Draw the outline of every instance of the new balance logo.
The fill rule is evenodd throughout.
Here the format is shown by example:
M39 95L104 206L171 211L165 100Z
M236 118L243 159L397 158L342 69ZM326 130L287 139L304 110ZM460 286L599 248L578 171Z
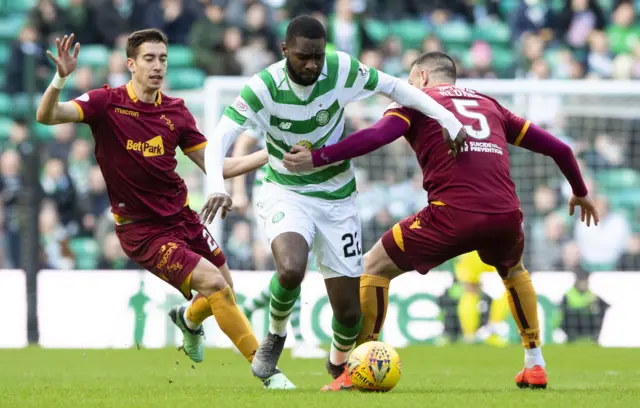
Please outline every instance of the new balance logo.
M291 122L281 122L279 125L279 127L283 130L289 130L291 128L292 124Z
M135 151L142 152L144 157L154 157L164 155L164 148L162 138L161 136L157 136L153 138L146 142L135 142L131 140L127 141L126 149Z

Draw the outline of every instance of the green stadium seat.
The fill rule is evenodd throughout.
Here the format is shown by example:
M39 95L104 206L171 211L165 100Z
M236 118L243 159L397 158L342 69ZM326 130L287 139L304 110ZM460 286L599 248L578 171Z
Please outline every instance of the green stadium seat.
M492 68L499 74L503 73L512 67L515 62L515 57L514 52L511 48L496 47L492 47Z
M499 8L503 15L508 16L515 12L518 8L519 4L519 0L501 0L499 3Z
M367 33L371 38L375 42L381 42L385 40L389 35L389 30L388 26L384 23L378 20L372 19L368 19L364 24L365 29Z
M26 17L25 15L11 15L0 19L0 40L12 40L18 37L18 35L25 23Z
M109 58L110 53L108 49L101 45L87 45L83 46L78 58L78 66L88 66L94 68L102 68L107 66Z
M442 42L448 45L451 44L470 44L472 37L472 32L470 26L463 22L451 22L436 26L435 33Z
M286 36L286 30L290 20L287 19L282 21L276 25L276 34L278 38L280 41L284 41L284 40Z
M206 75L203 71L196 68L182 68L178 69L173 69L168 71L167 76L171 89L176 90L180 90L197 89L203 87Z
M62 8L68 8L71 4L71 0L56 0L57 5Z
M185 46L175 45L169 45L168 51L169 65L173 68L187 67L191 67L193 63L193 58L192 54L191 49Z
M69 245L71 250L75 256L77 269L95 269L97 266L100 254L100 249L97 242L93 239L89 238L75 238L70 241Z
M44 141L48 141L54 139L54 133L53 128L54 127L35 122L33 125L33 130L34 136L40 140Z
M5 66L11 56L11 48L10 44L6 43L0 43L0 66Z
M9 138L11 130L12 130L14 123L14 122L11 118L4 116L0 116L0 140L4 140Z
M500 45L508 44L511 40L511 35L509 26L505 23L500 21L489 21L483 24L476 25L474 29L473 35L475 39L485 41L491 44L502 44Z
M4 12L11 14L26 14L36 5L38 0L4 0Z
M606 191L615 191L626 190L634 188L640 188L640 174L633 169L625 168L620 169L602 170L597 172L595 177L598 187Z
M401 20L392 24L391 29L391 34L398 36L402 41L405 49L412 48L416 48L420 49L423 41L429 33L429 30L426 24L418 20Z
M12 112L13 108L13 103L12 99L8 94L4 93L0 93L0 115L6 116L10 114Z

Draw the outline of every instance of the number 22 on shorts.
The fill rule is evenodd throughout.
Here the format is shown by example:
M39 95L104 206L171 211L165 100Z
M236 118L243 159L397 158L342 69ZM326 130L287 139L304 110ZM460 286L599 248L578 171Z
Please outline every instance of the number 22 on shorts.
M210 250L212 253L216 251L219 247L210 234L206 228L202 230L202 233L203 237L206 241Z

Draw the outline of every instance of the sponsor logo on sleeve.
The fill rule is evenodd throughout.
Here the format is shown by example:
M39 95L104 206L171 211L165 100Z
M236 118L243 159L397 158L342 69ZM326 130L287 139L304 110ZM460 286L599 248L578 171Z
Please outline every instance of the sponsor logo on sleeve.
M244 112L248 110L248 106L245 101L241 97L237 97L232 105L236 110L240 112Z

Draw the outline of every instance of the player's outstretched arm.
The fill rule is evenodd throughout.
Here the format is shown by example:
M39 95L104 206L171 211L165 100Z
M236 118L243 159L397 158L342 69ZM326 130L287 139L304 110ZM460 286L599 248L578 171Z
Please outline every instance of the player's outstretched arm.
M241 174L232 179L232 200L234 208L237 208L240 212L244 212L249 207L249 199L247 191L246 174ZM248 154L253 149L256 144L256 139L250 136L248 131L240 135L234 145L232 156L234 158L239 158ZM269 156L265 154L265 162Z
M401 105L405 107L414 109L439 122L447 136L452 140L464 140L466 133L461 122L457 119L453 113L449 111L424 92L414 87L407 82L402 81L397 78L379 71L378 72L378 86L376 89L381 93L386 95ZM454 143L454 147L458 149L454 152L452 146L452 151L455 156L459 150L458 143Z
M206 224L211 223L220 209L223 220L227 212L231 210L232 202L230 195L226 192L223 173L224 169L224 160L227 152L240 133L245 130L243 126L226 116L223 116L214 131L205 149L205 165L207 176L208 187L214 192L209 196L201 212L202 221Z
M73 44L74 34L68 36L64 36L62 40L56 38L57 56L54 56L49 50L47 53L48 57L56 64L57 70L55 77L45 92L38 107L36 115L36 120L40 123L48 125L53 125L63 123L76 122L82 119L81 114L76 105L72 102L59 102L59 95L68 77L75 69L80 48L80 44L76 42L73 48L73 54L70 53Z
M364 155L392 142L402 136L409 128L409 123L403 118L393 115L386 115L371 127L356 132L335 144L311 151L301 146L294 146L290 153L284 153L283 165L290 171L305 171L317 167L328 165L337 162L350 159Z
M596 226L599 221L599 216L593 200L589 197L587 188L576 159L571 148L545 130L527 121L526 120L522 129L515 138L508 142L531 151L551 157L559 168L572 187L573 195L569 201L569 213L573 216L576 205L581 208L581 221L590 226L592 218Z
M268 160L268 154L266 148L251 154L238 157L233 157L225 158L223 172L224 179L228 179L233 178L234 180L246 180L246 174L252 171L254 171L266 164ZM235 196L235 190L234 192L234 198Z

